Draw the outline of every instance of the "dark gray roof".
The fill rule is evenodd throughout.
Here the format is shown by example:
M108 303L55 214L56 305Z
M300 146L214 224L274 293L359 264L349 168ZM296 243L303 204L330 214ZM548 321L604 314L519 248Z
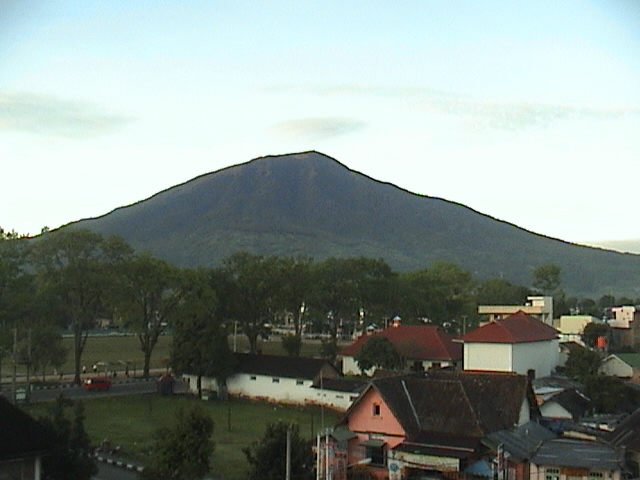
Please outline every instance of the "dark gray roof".
M13 405L5 398L0 395L0 461L8 460L16 458L36 456L52 450L55 446L52 434L48 429L17 407Z
M608 441L617 446L623 446L632 451L636 452L640 452L640 407L621 422L606 438Z
M323 367L329 371L331 377L334 378L339 375L337 371L327 360L302 357L294 357L256 354L242 353L234 353L236 363L235 370L237 372L258 375L313 380L318 376Z
M512 430L503 430L491 433L484 438L482 442L496 452L501 445L515 461L519 462L530 459L544 442L551 439L556 438L555 434L546 428L534 422L529 422Z
M613 471L622 468L624 461L623 450L598 442L583 441L573 439L559 438L546 441L542 445L531 459L531 463L544 466L558 466L582 468L587 468L597 470Z
M567 389L555 395L546 401L551 401L556 402L572 415L573 420L577 420L584 416L591 408L591 400L585 396L576 389Z
M362 380L355 380L340 378L334 379L324 378L321 385L319 379L315 380L313 387L320 389L320 388L335 391L358 394L368 385L368 381Z
M371 385L377 389L411 438L423 432L479 438L495 431L511 428L519 422L521 408L526 397L532 403L533 399L526 376L509 373L459 372L430 371L420 375L404 375L373 380Z

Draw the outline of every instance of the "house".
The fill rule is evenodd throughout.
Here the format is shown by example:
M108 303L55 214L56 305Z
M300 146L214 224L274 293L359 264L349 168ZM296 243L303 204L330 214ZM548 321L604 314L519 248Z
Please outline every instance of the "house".
M490 322L502 319L512 315L518 312L523 312L536 318L548 325L552 325L553 319L553 298L549 296L528 296L526 305L482 305L478 306L478 314L487 316Z
M0 479L31 480L40 480L42 476L42 457L51 452L55 447L52 433L34 419L12 404L5 398L0 395Z
M393 376L373 380L351 406L335 430L340 441L328 436L326 441L334 442L328 451L334 452L334 478L346 478L346 470L364 465L375 478L399 479L422 475L458 475L475 464L480 458L481 441L487 434L527 423L538 414L528 377L511 373L431 371Z
M534 479L557 480L621 480L624 466L624 455L623 450L599 441L587 441L568 438L556 438L544 442L530 460L531 465L530 478Z
M626 467L629 474L628 478L640 478L640 408L638 408L615 427L615 429L604 438L613 446L624 448L626 453Z
M634 348L640 346L640 308L633 306L612 307L611 312L614 317L607 322L611 328L611 344L613 348L629 347Z
M636 382L640 382L640 353L616 353L608 356L603 360L599 371L606 375L615 376L624 379Z
M462 361L462 345L454 342L454 338L439 327L428 325L400 325L396 324L379 332L371 334L364 334L359 337L351 344L341 350L338 355L342 360L342 373L346 375L358 375L364 373L371 375L374 369L362 373L357 363L356 358L360 350L371 337L377 335L387 338L393 344L397 351L407 362L413 370L426 370L432 368L457 368Z
M555 433L536 422L529 422L513 429L503 430L491 433L481 441L489 450L489 454L493 468L492 472L499 478L514 480L527 480L531 479L530 460L537 451L541 444L546 441L557 437Z
M340 375L336 368L325 360L309 358L241 353L234 353L235 359L235 373L228 377L226 383L227 391L229 395L276 402L294 404L316 403L322 397L317 393L321 390L322 382L329 379L337 379ZM201 387L204 393L208 395L216 395L219 390L216 380L204 376L201 380ZM182 376L188 385L190 391L194 393L198 392L196 375L186 374Z
M538 401L541 417L548 421L553 421L560 424L567 422L577 422L586 414L591 410L591 401L577 388L551 391L542 391L534 390Z
M521 311L505 318L493 321L483 325L471 331L460 337L459 341L463 342L463 370L471 370L512 372L522 374L533 374L537 376L548 376L555 370L559 361L559 345L557 332L554 328L531 316Z

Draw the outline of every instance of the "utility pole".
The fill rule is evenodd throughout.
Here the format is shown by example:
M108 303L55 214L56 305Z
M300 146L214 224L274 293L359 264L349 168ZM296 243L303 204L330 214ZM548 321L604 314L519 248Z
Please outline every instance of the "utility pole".
M286 467L285 480L291 480L291 424L287 425L286 438Z
M16 386L17 366L16 362L17 354L17 328L14 327L13 330L14 337L13 350L13 367L12 390L12 394L14 405L16 402Z

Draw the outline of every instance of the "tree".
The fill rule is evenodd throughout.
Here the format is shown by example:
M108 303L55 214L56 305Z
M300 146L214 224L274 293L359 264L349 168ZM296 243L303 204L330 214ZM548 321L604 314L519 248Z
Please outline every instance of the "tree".
M40 288L48 290L52 297L56 297L68 320L74 337L74 381L79 384L81 380L81 359L88 336L88 330L92 328L98 316L107 314L106 293L110 283L110 277L116 264L131 253L131 248L121 239L117 237L104 238L100 235L85 229L65 229L47 233L34 244L31 257L37 271Z
M497 278L481 280L477 286L475 294L477 305L520 305L524 304L531 292L528 288L518 285L513 284L503 279Z
M544 295L553 296L558 293L561 283L561 268L555 264L546 264L535 268L533 271L533 287L538 290Z
M268 423L262 439L252 442L247 448L243 449L251 468L248 480L280 480L286 476L286 465L287 437L289 438L290 452L290 477L297 480L313 479L314 458L310 441L301 438L298 425L281 422L275 423Z
M281 340L282 342L282 346L287 353L291 357L299 357L302 346L302 340L300 335L293 334L283 335Z
M584 344L590 347L595 347L597 338L602 337L609 338L611 329L609 325L605 323L599 323L591 322L586 325L583 330L581 337Z
M152 459L139 476L144 480L197 480L205 476L210 471L210 457L214 449L214 443L212 439L214 424L211 418L198 403L192 403L187 407L181 408L177 411L176 420L173 426L161 428L156 432Z
M206 275L202 272L195 272L191 282L192 286L181 305L179 319L175 322L171 352L171 365L176 372L197 375L197 384L199 397L201 397L201 380L203 376L215 378L218 384L219 392L224 397L226 393L226 380L233 371L235 357L228 347L227 333L216 317L217 303L215 293L203 277Z
M216 282L220 289L219 297L224 304L222 310L229 320L236 321L240 324L243 331L249 341L251 353L258 353L258 337L264 330L264 325L269 322L278 306L278 283L274 280L277 276L276 257L266 258L244 252L238 252L225 260L223 269L218 272Z
M120 264L113 294L113 302L116 307L116 312L125 326L131 329L137 334L144 357L143 376L149 376L151 356L161 334L166 330L173 320L187 288L187 284L180 270L161 260L144 254L129 258Z
M593 375L583 378L586 396L591 399L593 409L597 413L630 413L634 411L640 402L640 392L627 385L620 379L616 377L603 375Z
M345 332L350 333L350 326L362 318L363 314L379 309L388 309L391 303L389 296L389 286L393 277L393 272L383 260L360 257L343 259L337 258L329 258L314 266L312 270L314 289L314 295L311 302L316 310L328 319L330 336L336 341L338 333Z
M39 421L50 429L55 439L56 451L43 459L44 478L51 480L90 480L98 471L93 458L89 455L90 449L90 441L84 426L84 405L80 402L75 403L61 394L50 407L48 416L41 417Z
M47 367L52 366L56 368L60 368L65 363L68 351L63 342L63 338L57 330L49 325L44 325L33 329L31 341L30 358L34 371L41 371L43 382L45 379L45 374Z
M602 362L602 358L599 352L587 348L576 346L569 353L565 366L565 372L568 377L580 379L597 373Z
M386 369L396 369L402 366L402 362L401 357L390 340L381 335L372 335L364 344L356 356L355 359L359 367L363 371L368 370L373 367L378 367Z
M402 274L399 279L399 294L402 318L406 318L414 322L426 319L435 324L451 328L451 326L459 324L460 317L474 313L471 291L472 286L470 273L453 264L443 262L433 263L430 268Z

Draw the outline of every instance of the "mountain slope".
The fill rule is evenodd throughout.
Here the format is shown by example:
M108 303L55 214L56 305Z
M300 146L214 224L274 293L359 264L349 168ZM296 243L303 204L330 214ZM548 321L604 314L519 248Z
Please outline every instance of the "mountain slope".
M454 262L469 270L477 277L502 277L520 284L529 285L533 268L543 264L556 263L562 266L564 287L568 293L591 295L609 294L637 296L634 287L640 283L640 256L613 252L575 245L535 234L477 212L460 204L436 198L417 195L350 170L335 160L316 152L264 157L198 177L186 183L170 188L134 205L117 209L102 217L79 221L74 224L105 234L119 234L136 248L184 266L215 265L236 251L245 250L261 254L286 256L306 255L318 260L331 256L365 256L385 259L395 269L401 271L424 268L434 261Z

